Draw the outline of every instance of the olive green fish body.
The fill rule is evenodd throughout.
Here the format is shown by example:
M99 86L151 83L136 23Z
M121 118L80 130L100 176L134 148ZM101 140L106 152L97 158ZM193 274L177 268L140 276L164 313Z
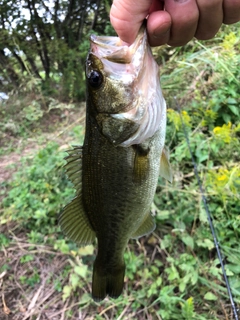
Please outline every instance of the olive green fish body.
M150 211L158 179L159 173L171 181L171 173L169 169L168 157L163 148L165 136L166 118L166 108L159 84L158 69L147 43L146 33L141 30L134 44L129 47L119 44L119 39L114 37L100 37L92 36L91 41L91 49L86 64L87 93L86 129L83 147L76 147L70 151L67 159L66 172L76 188L76 196L64 209L60 216L60 224L62 229L69 238L81 245L85 245L93 242L97 237L98 245L98 253L94 264L92 288L93 298L98 301L104 299L106 295L116 298L121 294L124 282L125 265L123 255L129 239L138 238L153 231L156 225Z
M138 177L135 171L135 159L138 155L138 150L133 146L125 147L115 146L100 134L96 125L87 126L85 142L83 149L83 197L84 205L88 213L89 219L97 235L104 235L106 230L107 234L118 234L120 238L124 237L128 240L135 231L137 230L145 216L149 211L156 188L158 178L160 162L161 150L159 142L159 130L153 137L148 139L149 150L146 156L148 163L146 168L148 171L144 177ZM121 223L116 223L117 219L121 219ZM87 121L94 123L94 118ZM113 228L109 228L111 224Z
M159 172L161 145L160 147L159 131L147 142L149 149L146 156L148 161L148 171L144 178L135 176L134 161L139 151L136 147L130 146L126 148L114 145L101 134L94 118L90 115L87 115L85 142L83 148L83 201L85 209L98 240L98 253L94 268L93 289L93 295L96 300L100 300L107 294L113 297L118 297L122 290L125 267L123 257L123 253L130 238L135 238L151 232L155 226L154 222L149 213L150 208L155 191ZM146 218L151 221L143 229L138 236L136 233ZM107 277L117 285L107 289ZM100 287L95 283L101 283Z

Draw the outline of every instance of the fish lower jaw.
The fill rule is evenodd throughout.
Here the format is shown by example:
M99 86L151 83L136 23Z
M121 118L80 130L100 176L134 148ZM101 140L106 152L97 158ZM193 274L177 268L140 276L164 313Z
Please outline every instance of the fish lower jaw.
M111 114L111 117L116 119L124 121L125 119L130 120L136 123L138 123L140 124L143 118L146 113L146 109L137 105L136 107L132 108L125 112L115 114ZM128 109L128 106L125 108Z

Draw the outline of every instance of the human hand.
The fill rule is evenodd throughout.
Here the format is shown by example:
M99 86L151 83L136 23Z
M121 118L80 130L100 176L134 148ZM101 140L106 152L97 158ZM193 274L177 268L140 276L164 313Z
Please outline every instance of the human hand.
M110 17L111 22L119 37L125 42L130 44L134 42L139 29L144 19L148 16L147 23L147 29L150 46L159 46L167 43L172 46L180 46L184 45L194 37L201 40L205 40L213 38L218 31L222 24L232 24L240 21L240 0L151 0L114 0L111 8Z

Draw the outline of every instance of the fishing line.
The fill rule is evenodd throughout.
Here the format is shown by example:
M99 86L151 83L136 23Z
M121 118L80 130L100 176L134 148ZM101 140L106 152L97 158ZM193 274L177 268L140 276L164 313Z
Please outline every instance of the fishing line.
M223 275L226 285L231 305L235 320L239 320L238 313L239 309L237 309L237 308L234 301L231 289L228 278L226 274L224 261L223 260L219 243L216 234L210 212L206 197L205 196L205 191L202 184L201 180L199 176L196 162L195 162L193 154L191 150L190 143L188 135L186 128L180 109L180 107L175 96L175 100L178 112L179 113L183 129L185 138L187 143L188 149L190 153L192 162L194 169L194 173L196 177L200 191L202 199L207 216L210 227L214 242L218 257L218 258L220 262Z

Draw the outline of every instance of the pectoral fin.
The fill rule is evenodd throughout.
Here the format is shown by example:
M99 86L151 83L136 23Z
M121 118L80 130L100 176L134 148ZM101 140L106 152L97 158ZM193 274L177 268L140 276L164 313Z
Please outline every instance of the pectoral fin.
M170 182L172 182L173 176L172 178L172 174L171 167L169 161L169 155L167 150L164 146L161 156L160 163L160 176L161 176Z
M59 223L63 232L64 232L67 237L75 242L80 245L85 245L90 244L94 241L95 237L95 233L90 224L83 207L81 195L76 196L70 203L66 205L59 217Z
M135 239L148 234L152 232L155 228L156 226L154 217L153 217L150 212L149 214L147 214L145 219L142 223L140 227L139 227L137 231L136 231L132 234L131 238Z
M133 181L139 183L140 183L148 177L149 171L149 157L148 155L150 150L148 146L146 146L139 144L141 145L134 145L132 146L135 150L134 164L133 175Z

